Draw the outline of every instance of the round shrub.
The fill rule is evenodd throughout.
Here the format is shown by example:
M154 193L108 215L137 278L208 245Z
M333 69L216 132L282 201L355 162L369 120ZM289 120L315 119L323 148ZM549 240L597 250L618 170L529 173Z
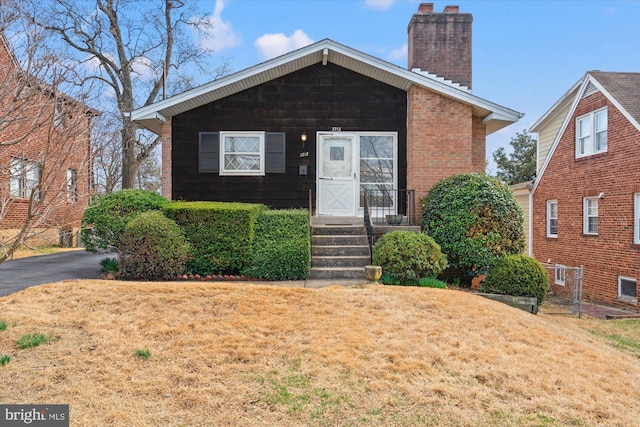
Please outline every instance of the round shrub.
M136 189L126 189L96 197L86 209L83 215L81 237L87 251L94 252L98 249L117 250L120 238L127 222L140 213L152 210L161 210L167 200L158 194L149 191Z
M188 258L188 249L186 240L179 226L172 220L166 217L160 211L151 211L140 214L127 223L121 238L118 252L119 258L119 267L122 274L125 278L154 280L159 279L171 279L183 271L184 266Z
M376 243L373 254L373 264L382 266L383 272L398 279L401 283L406 284L424 277L435 277L447 267L447 258L441 251L440 246L430 237L422 233L405 231L394 231L382 236Z
M548 274L544 267L535 259L525 255L518 254L505 257L496 261L489 270L485 280L480 288L484 292L515 296L536 297L538 306L540 306L547 294L549 287L549 279Z
M523 213L508 186L497 179L478 174L469 173L451 176L438 182L422 200L423 207L422 230L436 241L447 256L450 267L447 276L459 279L462 286L470 286L473 277L486 273L489 266L497 259L509 255L520 253L524 249Z

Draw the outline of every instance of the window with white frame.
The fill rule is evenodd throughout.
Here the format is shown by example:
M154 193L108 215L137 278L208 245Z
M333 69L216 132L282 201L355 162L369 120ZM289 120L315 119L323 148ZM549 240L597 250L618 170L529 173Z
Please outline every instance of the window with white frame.
M30 198L33 191L35 190L34 199L40 199L40 193L37 189L40 180L41 170L40 163L18 157L11 157L10 164L10 193L12 197L23 198Z
M554 283L558 285L564 286L565 285L566 275L566 266L564 265L556 264L554 269L555 271Z
M265 132L220 132L221 151L220 162L220 175L265 175Z
M558 237L558 217L557 204L557 200L547 200L547 237Z
M77 170L69 168L67 171L67 198L69 201L76 202L78 201L77 180Z
M587 114L576 119L576 157L582 157L607 151L608 142L607 133L608 122L607 115L607 107Z
M635 193L634 196L634 244L640 244L640 193Z
M632 302L637 302L637 282L635 278L620 276L618 278L618 298L624 300Z
M596 197L590 197L588 198L584 198L584 202L583 211L584 218L583 233L591 235L598 235L598 203L599 199Z

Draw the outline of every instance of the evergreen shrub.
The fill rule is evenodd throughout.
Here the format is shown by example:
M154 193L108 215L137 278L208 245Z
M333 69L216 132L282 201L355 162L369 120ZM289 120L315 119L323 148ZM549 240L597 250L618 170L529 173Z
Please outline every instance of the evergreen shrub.
M439 181L421 201L423 206L422 230L436 241L447 256L450 268L445 275L452 280L459 279L461 286L470 287L473 277L486 273L490 265L496 260L505 256L521 253L524 247L524 234L523 229L524 215L509 187L497 179L473 173L450 176Z
M481 291L489 293L494 293L513 296L536 297L538 306L542 304L549 290L549 279L548 274L544 267L535 259L525 255L519 254L505 257L498 260L492 265L486 277L481 286Z
M422 233L406 231L395 231L383 235L376 243L373 254L373 264L381 266L384 273L398 280L402 284L412 284L409 282L426 277L434 277L441 273L447 266L447 258L442 252L439 245L430 237Z
M272 280L295 280L304 279L309 275L311 261L309 212L305 210L266 210L261 212L256 224L255 235L250 258L246 266L243 270L243 274L250 277Z
M118 254L118 264L123 277L131 279L159 280L175 278L179 274L183 272L184 266L188 258L188 247L187 242L179 226L172 220L166 217L160 211L150 211L140 214L127 223L121 239Z
M200 275L217 274L237 274L246 266L251 254L251 249L254 238L255 226L258 216L266 207L260 204L233 203L219 202L172 202L164 206L164 213L179 225L189 243L190 253L190 258L185 268L187 272Z
M166 199L159 195L150 191L135 189L126 189L96 197L83 212L82 222L81 239L87 251L95 252L99 249L114 251L118 249L119 241L127 222L139 214L151 210L160 210L167 203Z

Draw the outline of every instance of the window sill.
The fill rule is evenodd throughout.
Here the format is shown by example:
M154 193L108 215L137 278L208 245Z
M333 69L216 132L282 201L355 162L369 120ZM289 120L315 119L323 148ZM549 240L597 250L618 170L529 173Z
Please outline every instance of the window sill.
M546 235L546 238L549 239L556 240L558 239L558 235Z
M629 304L636 305L637 305L637 298L621 296L620 295L617 299L618 301Z
M602 151L604 152L600 152L586 155L578 156L575 157L575 161L577 162L586 160L591 159L596 159L600 157L607 157L608 153L608 151Z
M599 234L583 233L582 232L582 236L585 237L591 237L591 238L595 237L599 237Z

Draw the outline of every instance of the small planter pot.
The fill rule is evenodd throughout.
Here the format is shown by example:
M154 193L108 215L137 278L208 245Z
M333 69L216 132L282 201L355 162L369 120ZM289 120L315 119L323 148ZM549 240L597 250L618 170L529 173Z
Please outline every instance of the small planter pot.
M368 265L364 267L365 276L368 281L372 283L377 283L380 278L382 274L382 267L380 266L372 265Z
M403 219L403 215L397 214L389 214L391 215L386 215L386 220L389 225L398 225L402 224Z

